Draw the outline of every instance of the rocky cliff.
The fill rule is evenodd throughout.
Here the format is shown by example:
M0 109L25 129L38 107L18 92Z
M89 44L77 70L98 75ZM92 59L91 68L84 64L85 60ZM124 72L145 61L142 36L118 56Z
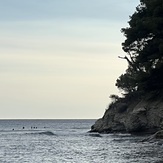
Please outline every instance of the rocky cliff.
M147 133L153 133L159 130L163 129L163 101L161 97L157 97L157 100L153 98L149 98L149 94L140 98L137 97L133 98L126 98L119 100L113 104L109 106L109 107L105 112L103 117L97 120L93 126L91 128L91 132L107 133L120 132L128 132L132 133L136 132L136 133L140 132Z

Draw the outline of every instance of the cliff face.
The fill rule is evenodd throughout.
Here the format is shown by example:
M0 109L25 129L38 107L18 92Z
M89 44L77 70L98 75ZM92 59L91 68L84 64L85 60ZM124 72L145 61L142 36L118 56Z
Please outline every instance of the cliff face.
M159 130L163 129L163 101L160 99L155 100L151 100L144 98L142 99L138 99L134 100L134 99L127 101L123 102L121 101L117 102L109 107L105 112L103 117L97 120L93 126L91 128L91 132L107 133L118 132L131 132L129 133L138 132L149 133L153 133Z

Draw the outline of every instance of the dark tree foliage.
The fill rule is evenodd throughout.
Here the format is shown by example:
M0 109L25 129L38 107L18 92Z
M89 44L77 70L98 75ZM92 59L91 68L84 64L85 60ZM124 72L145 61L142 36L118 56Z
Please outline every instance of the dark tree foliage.
M124 57L119 57L128 60L128 67L125 74L123 74L118 78L116 82L116 86L121 89L128 93L136 91L145 91L143 92L159 89L163 89L163 0L140 0L140 5L136 9L135 13L130 17L129 23L129 27L125 28L122 28L122 32L127 39L122 43L122 47L124 51L128 54Z

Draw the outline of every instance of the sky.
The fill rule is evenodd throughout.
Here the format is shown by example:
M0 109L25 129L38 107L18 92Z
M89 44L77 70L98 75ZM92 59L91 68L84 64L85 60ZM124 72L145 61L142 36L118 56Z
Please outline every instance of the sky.
M121 94L115 85L116 79L123 73L127 67L127 63L122 60L117 57L126 55L122 50L121 43L126 39L120 31L120 29L128 26L129 16L133 14L137 5L140 4L138 0L70 0L6 0L0 0L0 119L92 119L97 119L102 117L110 102L109 98L110 94Z

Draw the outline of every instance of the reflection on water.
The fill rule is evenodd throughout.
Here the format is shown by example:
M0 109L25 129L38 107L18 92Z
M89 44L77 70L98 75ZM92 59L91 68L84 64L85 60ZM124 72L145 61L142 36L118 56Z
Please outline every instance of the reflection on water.
M155 163L159 163L163 162L163 142L160 140L152 142L141 142L146 136L135 136L128 134L109 134L87 133L93 123L93 120L39 120L41 121L33 120L22 121L18 121L9 121L5 121L7 122L0 121L0 162L5 163L11 162L12 163L25 163L23 162L38 163L42 162L49 163ZM31 126L37 126L37 128L31 130ZM22 129L22 126L25 126L25 129ZM13 127L16 130L12 130Z

